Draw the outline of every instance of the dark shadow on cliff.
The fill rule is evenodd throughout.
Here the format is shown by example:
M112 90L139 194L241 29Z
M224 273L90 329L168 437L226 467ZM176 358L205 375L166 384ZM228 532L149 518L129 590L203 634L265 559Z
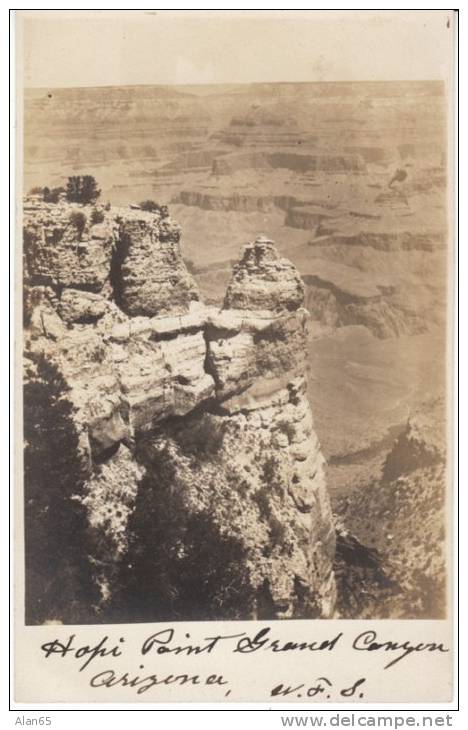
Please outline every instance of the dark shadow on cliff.
M114 245L111 258L109 278L115 302L122 310L125 310L123 294L124 288L124 274L123 270L124 264L128 256L130 245L130 238L120 228L118 238Z
M25 572L26 624L40 624L46 621L58 621L64 623L79 623L93 620L93 608L99 600L99 592L93 580L88 548L87 519L85 509L74 497L82 491L85 475L80 453L78 436L72 420L73 407L66 397L67 386L56 367L41 357L34 366L34 375L24 386L24 436Z
M128 525L129 545L127 554L123 558L113 599L107 613L106 619L118 622L235 619L252 617L255 596L246 574L247 555L244 547L233 535L223 534L206 510L189 503L185 486L178 477L174 462L174 452L180 459L176 426L173 430L173 439L164 438L156 447L151 437L143 438L138 446L138 458L148 472L140 484L136 504ZM209 424L202 420L197 431L192 431L189 440L184 443L185 454L197 458L213 458L222 438L219 433L209 433Z
M334 566L337 589L337 603L336 608L341 618L351 619L364 618L373 618L381 612L385 603L402 592L400 586L387 575L383 566L382 556L374 549L363 544L354 536L346 532L337 529L336 552Z

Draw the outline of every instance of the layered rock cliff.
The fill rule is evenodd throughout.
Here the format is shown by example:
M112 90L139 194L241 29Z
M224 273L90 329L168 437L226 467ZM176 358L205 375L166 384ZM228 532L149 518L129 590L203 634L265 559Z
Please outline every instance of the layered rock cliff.
M40 378L47 394L43 363L48 363L65 383L60 399L72 406L67 428L76 436L76 449L85 477L70 500L86 511L86 556L101 597L87 608L90 620L156 620L160 619L331 616L335 605L335 584L332 568L335 546L334 530L321 454L306 393L305 365L308 312L303 308L304 286L294 266L279 256L272 241L260 238L248 245L234 271L221 309L201 304L198 289L181 258L179 226L169 217L134 209L93 210L61 202L53 206L30 197L24 207L26 383ZM65 620L52 604L42 619Z
M271 150L267 152L240 152L218 157L213 160L212 171L213 175L229 175L239 170L254 168L280 168L303 172L313 171L328 172L363 172L366 168L363 160L359 155L353 154L342 155L330 154L300 154L294 151L288 150L277 152Z

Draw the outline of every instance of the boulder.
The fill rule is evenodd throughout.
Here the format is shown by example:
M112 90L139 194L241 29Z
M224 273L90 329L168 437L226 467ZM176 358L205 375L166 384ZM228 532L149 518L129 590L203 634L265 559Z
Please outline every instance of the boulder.
M60 300L59 311L61 317L66 323L70 324L77 323L90 324L96 321L105 314L107 307L107 300L99 294L73 289L65 289Z

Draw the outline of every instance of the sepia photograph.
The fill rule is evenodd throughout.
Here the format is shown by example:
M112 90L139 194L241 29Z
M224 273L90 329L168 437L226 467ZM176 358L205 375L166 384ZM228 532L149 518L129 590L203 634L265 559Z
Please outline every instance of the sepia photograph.
M25 626L42 626L310 619L435 620L450 619L452 481L451 477L453 189L453 11L49 11L17 12L18 195L22 300L18 333L22 351L22 561L24 600L17 609Z

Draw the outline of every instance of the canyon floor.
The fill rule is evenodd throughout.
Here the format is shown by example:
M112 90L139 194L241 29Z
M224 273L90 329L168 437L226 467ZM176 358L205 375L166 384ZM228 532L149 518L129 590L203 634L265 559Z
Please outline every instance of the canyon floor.
M306 305L311 314L308 367L309 395L316 428L327 463L327 482L334 506L348 529L362 541L389 555L388 543L375 536L368 518L377 515L376 485L382 484L383 466L412 414L446 390L446 297L448 277L444 91L439 82L363 82L359 83L272 84L186 87L124 87L30 90L25 94L25 191L39 185L62 186L69 175L94 174L102 191L100 201L122 206L150 199L169 206L171 214L181 225L183 254L208 303L219 303L242 245L262 234L274 240L280 252L296 265L306 284ZM398 510L399 522L407 528L416 503L408 498L406 523ZM392 524L385 532L396 539L396 510ZM359 509L342 506L352 496ZM422 474L429 486L435 476Z

